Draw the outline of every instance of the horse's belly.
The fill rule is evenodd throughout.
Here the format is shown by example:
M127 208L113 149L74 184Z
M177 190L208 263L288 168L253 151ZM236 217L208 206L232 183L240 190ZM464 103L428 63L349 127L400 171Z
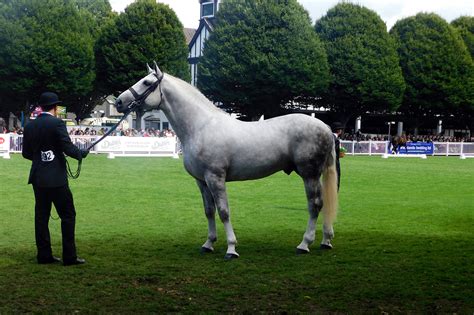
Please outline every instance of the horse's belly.
M276 172L283 170L288 170L291 168L289 159L285 155L279 154L268 154L263 155L258 155L246 156L244 155L234 156L227 171L226 181L248 180L262 178L273 174Z
M238 168L230 169L226 177L226 181L235 181L250 180L257 179L269 176L283 169L281 168L274 168L267 167L263 168Z

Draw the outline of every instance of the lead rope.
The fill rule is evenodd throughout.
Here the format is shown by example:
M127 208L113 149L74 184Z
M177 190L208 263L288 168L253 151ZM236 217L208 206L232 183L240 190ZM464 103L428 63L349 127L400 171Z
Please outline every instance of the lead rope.
M136 104L133 102L129 107L129 108L124 114L120 121L115 125L106 133L100 138L92 144L85 150L88 151L100 142L106 137L111 134L130 113L135 106ZM68 178L77 179L80 175L82 164L82 159L78 161L78 167L75 173L72 172L69 162L66 158L66 170ZM54 218L52 214L50 212L50 218L57 221L59 219L59 215L58 213L58 217Z
M117 129L117 128L127 117L132 111L136 105L136 103L132 101L132 104L130 104L129 108L124 114L118 123L116 124L101 137L89 146L87 147L86 151L89 152L92 148ZM67 159L66 160L66 169L68 177L73 179L77 179L80 175L82 163L82 159L78 161L78 167L76 171L74 172L71 170L70 165Z

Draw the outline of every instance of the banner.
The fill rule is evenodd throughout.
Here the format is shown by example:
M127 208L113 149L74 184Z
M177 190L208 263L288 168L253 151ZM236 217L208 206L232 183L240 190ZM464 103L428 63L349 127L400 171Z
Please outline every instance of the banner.
M176 137L142 137L110 136L105 139L97 145L97 152L102 153L115 153L132 154L136 153L147 154L169 154L171 155L176 153Z
M0 151L3 152L8 152L10 149L10 134L0 134Z
M407 142L406 150L404 145L402 145L399 149L399 154L420 154L433 155L434 153L434 147L432 142ZM391 148L391 144L389 142L389 148Z

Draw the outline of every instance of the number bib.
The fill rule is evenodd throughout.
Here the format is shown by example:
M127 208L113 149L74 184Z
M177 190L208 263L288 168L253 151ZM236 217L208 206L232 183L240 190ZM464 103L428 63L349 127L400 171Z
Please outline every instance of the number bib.
M51 150L47 151L41 151L41 161L44 162L50 162L54 160L55 156L53 151Z

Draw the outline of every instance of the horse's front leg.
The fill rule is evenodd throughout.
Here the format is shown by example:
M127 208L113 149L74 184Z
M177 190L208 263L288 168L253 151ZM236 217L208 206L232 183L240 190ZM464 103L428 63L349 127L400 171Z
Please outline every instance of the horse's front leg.
M316 223L319 213L322 209L323 203L321 192L321 185L319 179L313 178L303 178L304 182L308 205L309 218L306 231L303 238L302 242L298 245L296 250L297 254L302 254L309 253L309 246L314 242L315 238Z
M210 174L206 176L206 183L214 199L220 219L223 222L226 235L228 248L224 259L231 259L238 258L239 256L235 249L237 242L231 222L230 217L230 211L227 198L225 183L225 176L219 176L214 174Z
M204 207L206 217L208 221L208 237L206 241L201 248L201 253L206 253L214 251L213 244L217 241L217 237L215 217L216 206L215 205L214 199L209 189L204 181L196 180L198 186L200 190L202 196Z

